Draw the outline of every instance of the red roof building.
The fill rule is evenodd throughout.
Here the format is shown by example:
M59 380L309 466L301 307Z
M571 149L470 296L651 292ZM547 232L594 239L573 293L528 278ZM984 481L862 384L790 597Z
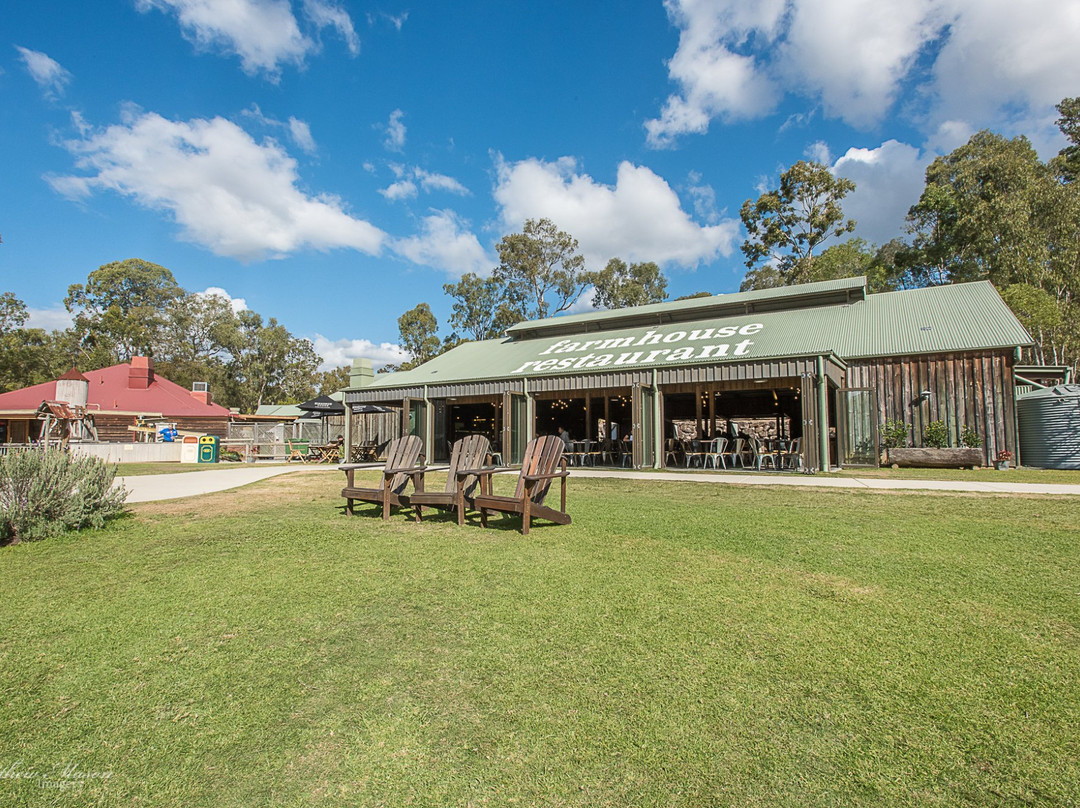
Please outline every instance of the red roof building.
M133 357L131 362L84 373L73 369L56 380L0 394L0 443L26 443L37 438L35 431L39 426L36 413L43 401L64 401L85 407L94 420L100 441L132 442L138 435L126 428L139 421L174 423L177 428L225 437L230 411L212 402L209 391L190 391L154 373L152 357ZM82 389L85 382L85 402L78 400L84 395Z

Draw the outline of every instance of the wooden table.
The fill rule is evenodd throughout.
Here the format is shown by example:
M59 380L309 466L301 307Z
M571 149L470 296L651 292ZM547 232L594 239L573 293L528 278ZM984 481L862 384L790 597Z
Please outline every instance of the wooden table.
M340 453L340 444L317 445L310 445L309 450L309 455L316 464L327 463L334 463L338 462Z
M374 442L358 444L352 448L350 460L354 463L372 462L377 460L377 446Z

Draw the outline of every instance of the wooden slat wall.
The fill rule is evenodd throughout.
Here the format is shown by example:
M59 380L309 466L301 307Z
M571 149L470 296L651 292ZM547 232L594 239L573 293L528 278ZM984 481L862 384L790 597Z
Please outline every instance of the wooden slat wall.
M92 413L99 441L131 443L135 440L135 434L126 428L134 423L131 415L110 415L96 412ZM177 429L214 435L223 439L227 437L227 418L200 418L172 419L162 417L160 421L175 422Z
M966 427L974 429L983 440L987 464L1002 450L1017 451L1013 386L1012 355L1007 353L980 352L967 354L930 355L869 360L853 360L848 363L848 387L875 387L878 391L878 416L880 424L890 420L901 420L912 429L909 435L913 445L921 446L924 427L932 421L939 420L946 422L953 445L958 445L961 431ZM930 399L922 404L915 403L922 390L930 391Z

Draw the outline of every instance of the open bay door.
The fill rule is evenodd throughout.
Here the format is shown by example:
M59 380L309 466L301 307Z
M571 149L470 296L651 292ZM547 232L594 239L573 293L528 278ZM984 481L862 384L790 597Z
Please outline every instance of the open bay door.
M656 391L651 387L635 384L632 388L632 441L633 445L632 456L634 468L651 468L655 466L656 456L656 433L655 429Z
M430 462L442 463L449 461L448 436L448 405L445 399L435 399L431 401L433 435L432 440L433 444L428 458Z
M838 443L839 463L843 466L879 466L879 438L876 414L876 392L871 388L839 388L837 392L838 432Z
M528 410L526 397L522 392L508 391L503 394L503 413L502 448L503 460L505 464L518 464L522 463L528 438Z
M819 401L817 387L817 376L812 373L805 373L801 375L800 398L802 413L802 445L804 468L809 469L821 469L822 451L819 424Z
M402 419L402 435L417 435L425 444L423 453L425 457L431 457L431 447L427 446L426 422L427 412L427 403L424 399L407 397L403 400Z

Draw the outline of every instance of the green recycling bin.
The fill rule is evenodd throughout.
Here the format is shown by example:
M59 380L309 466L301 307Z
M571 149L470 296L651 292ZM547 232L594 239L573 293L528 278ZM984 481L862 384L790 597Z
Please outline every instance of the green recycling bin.
M199 438L198 445L198 463L214 463L218 462L219 445L219 438L216 436L210 436L204 435Z

